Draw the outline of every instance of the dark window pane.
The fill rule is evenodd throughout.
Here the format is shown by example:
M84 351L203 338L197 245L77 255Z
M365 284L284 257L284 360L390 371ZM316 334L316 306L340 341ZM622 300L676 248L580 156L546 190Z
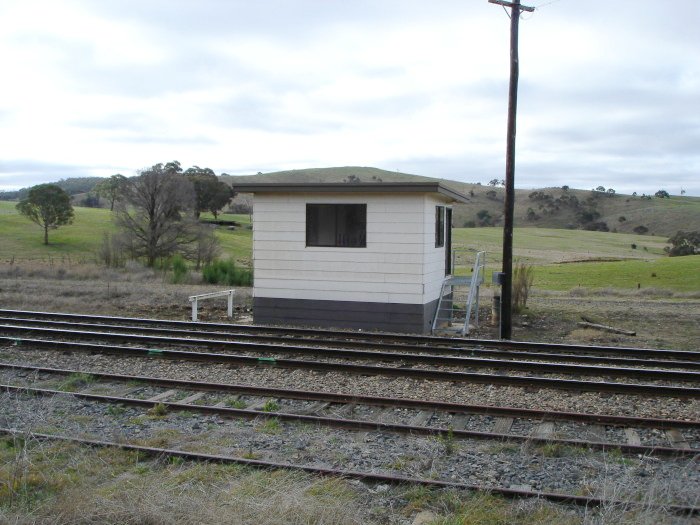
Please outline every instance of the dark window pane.
M306 213L307 220L306 229L306 246L361 247L366 247L366 204L307 204Z
M445 218L445 210L444 206L436 206L435 237L435 247L444 247Z

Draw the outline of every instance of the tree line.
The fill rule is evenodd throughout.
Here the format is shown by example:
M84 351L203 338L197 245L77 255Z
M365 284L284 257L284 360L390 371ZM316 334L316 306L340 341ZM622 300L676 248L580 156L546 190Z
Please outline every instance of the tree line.
M148 266L154 266L158 260L178 253L196 262L196 266L213 260L218 252L218 244L211 227L198 223L201 212L210 212L216 216L236 196L233 188L221 181L211 169L195 166L183 171L179 162L173 161L165 164L159 163L141 171L137 176L128 178L118 174L102 180L93 189L109 201L119 233L111 238L106 238L102 251L107 253L103 259L112 264L118 263L124 256L144 260ZM48 231L71 223L74 216L69 194L56 184L42 184L30 188L26 197L16 205L18 211L40 226L44 232L44 245L49 243Z

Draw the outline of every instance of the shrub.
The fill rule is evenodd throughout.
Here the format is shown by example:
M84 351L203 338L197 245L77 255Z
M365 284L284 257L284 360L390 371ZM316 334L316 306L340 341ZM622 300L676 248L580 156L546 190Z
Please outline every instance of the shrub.
M177 254L172 258L171 262L173 273L172 281L175 285L181 283L185 281L189 271L186 263L184 259L181 254Z
M645 226L643 225L638 225L640 226L637 226L633 229L634 233L640 234L641 235L646 233L650 230Z
M104 233L101 246L98 248L97 255L97 259L106 266L116 268L124 267L127 259L127 255L125 247L122 241L118 236L110 235L108 233Z
M489 226L493 225L493 219L490 214L488 210L482 209L477 212L476 217L477 215L478 225L481 226Z
M230 260L224 261L220 260L216 260L209 264L205 265L202 272L202 277L205 282L211 284L224 284L230 286L248 286L252 285L253 279L252 271L236 267L234 261Z
M700 254L700 231L684 232L686 231L678 231L674 236L668 239L668 242L672 244L672 247L665 249L670 256L682 256Z
M512 305L514 313L521 313L525 308L529 293L531 287L534 279L534 269L532 265L520 261L516 261L513 272L512 295Z

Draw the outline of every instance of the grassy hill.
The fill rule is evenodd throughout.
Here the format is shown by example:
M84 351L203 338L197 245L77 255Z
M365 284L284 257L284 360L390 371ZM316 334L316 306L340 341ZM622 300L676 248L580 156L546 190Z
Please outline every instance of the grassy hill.
M360 167L346 166L348 167L318 168L291 170L246 176L235 176L224 174L220 175L222 180L235 186L236 182L247 182L251 183L262 182L275 183L279 182L292 183L338 183L343 182L350 176L359 177L362 182L371 182L380 181L385 182L426 181L435 180L434 178L389 171L371 167Z
M680 230L700 230L700 197L651 198L568 188L564 186L531 190L515 189L515 226L556 229L606 229L612 232L635 234L635 228L644 227L649 235L670 237ZM346 166L342 167L299 169L244 176L220 175L221 179L235 187L236 183L249 182L312 183L324 182L339 183L353 179L365 182L414 182L438 180L468 197L469 203L455 205L453 218L455 227L474 226L503 226L503 188L389 171L371 167ZM74 206L81 204L94 185L102 178L84 178L62 179L56 183L72 194ZM21 198L27 188L16 192L0 192L0 200ZM234 203L250 205L250 196L238 195ZM109 205L104 198L100 203L103 208Z
M696 293L700 288L700 256L668 258L664 255L665 237L588 231L539 228L516 228L514 232L514 250L515 256L535 266L535 288L566 291L577 287L594 288L662 288L675 291ZM17 212L12 202L0 202L0 263L31 261L58 262L94 262L104 234L114 232L110 210L76 207L74 223L50 232L50 244L44 247L41 229ZM454 228L454 247L458 252L456 273L467 273L476 250L486 250L489 270L499 269L501 265L502 227ZM215 233L221 242L223 257L233 259L246 266L250 266L252 247L252 231L244 226L249 225L249 215L226 215L222 218L229 218L243 224L243 228L233 230L218 228ZM486 277L490 282L490 270Z
M700 229L700 198L695 197L647 198L574 189L546 188L537 190L516 189L515 202L515 227L528 227L558 229L584 229L580 217L588 211L598 215L592 222L605 224L610 232L633 233L636 227L643 226L648 229L648 234L669 237L679 230L691 230ZM285 182L289 183L342 182L353 176L357 177L363 182L381 181L385 182L420 181L439 180L433 178L383 170L374 167L341 167L292 170L245 176L222 175L222 180L234 185L238 182ZM473 224L479 227L480 221L477 215L485 209L490 219L486 225L503 226L504 189L443 179L438 179L446 185L462 193L469 198L469 203L455 205L453 220L456 228Z
M632 233L637 226L647 227L649 234L669 237L679 230L700 230L700 198L695 197L645 198L635 196L570 189L565 191L560 188L545 188L538 190L515 190L515 227L530 227L560 229L581 229L582 225L576 214L592 210L600 215L594 221L605 223L611 232ZM454 226L462 226L471 221L478 223L477 213L481 210L487 210L495 225L502 225L504 189L485 186L458 183L453 181L443 181L447 184L470 197L470 203L455 206ZM534 215L528 214L529 209Z

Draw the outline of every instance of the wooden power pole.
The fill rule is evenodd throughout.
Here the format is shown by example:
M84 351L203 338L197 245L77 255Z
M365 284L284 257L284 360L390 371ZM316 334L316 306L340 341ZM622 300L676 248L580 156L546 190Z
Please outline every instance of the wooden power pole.
M508 1L500 0L487 0L491 3L511 8L510 45L510 74L508 108L506 166L504 217L502 274L500 339L511 339L512 329L512 292L513 272L512 268L513 256L514 189L515 146L516 128L517 94L519 70L518 47L518 25L521 11L533 12L535 8L521 5L519 0Z

